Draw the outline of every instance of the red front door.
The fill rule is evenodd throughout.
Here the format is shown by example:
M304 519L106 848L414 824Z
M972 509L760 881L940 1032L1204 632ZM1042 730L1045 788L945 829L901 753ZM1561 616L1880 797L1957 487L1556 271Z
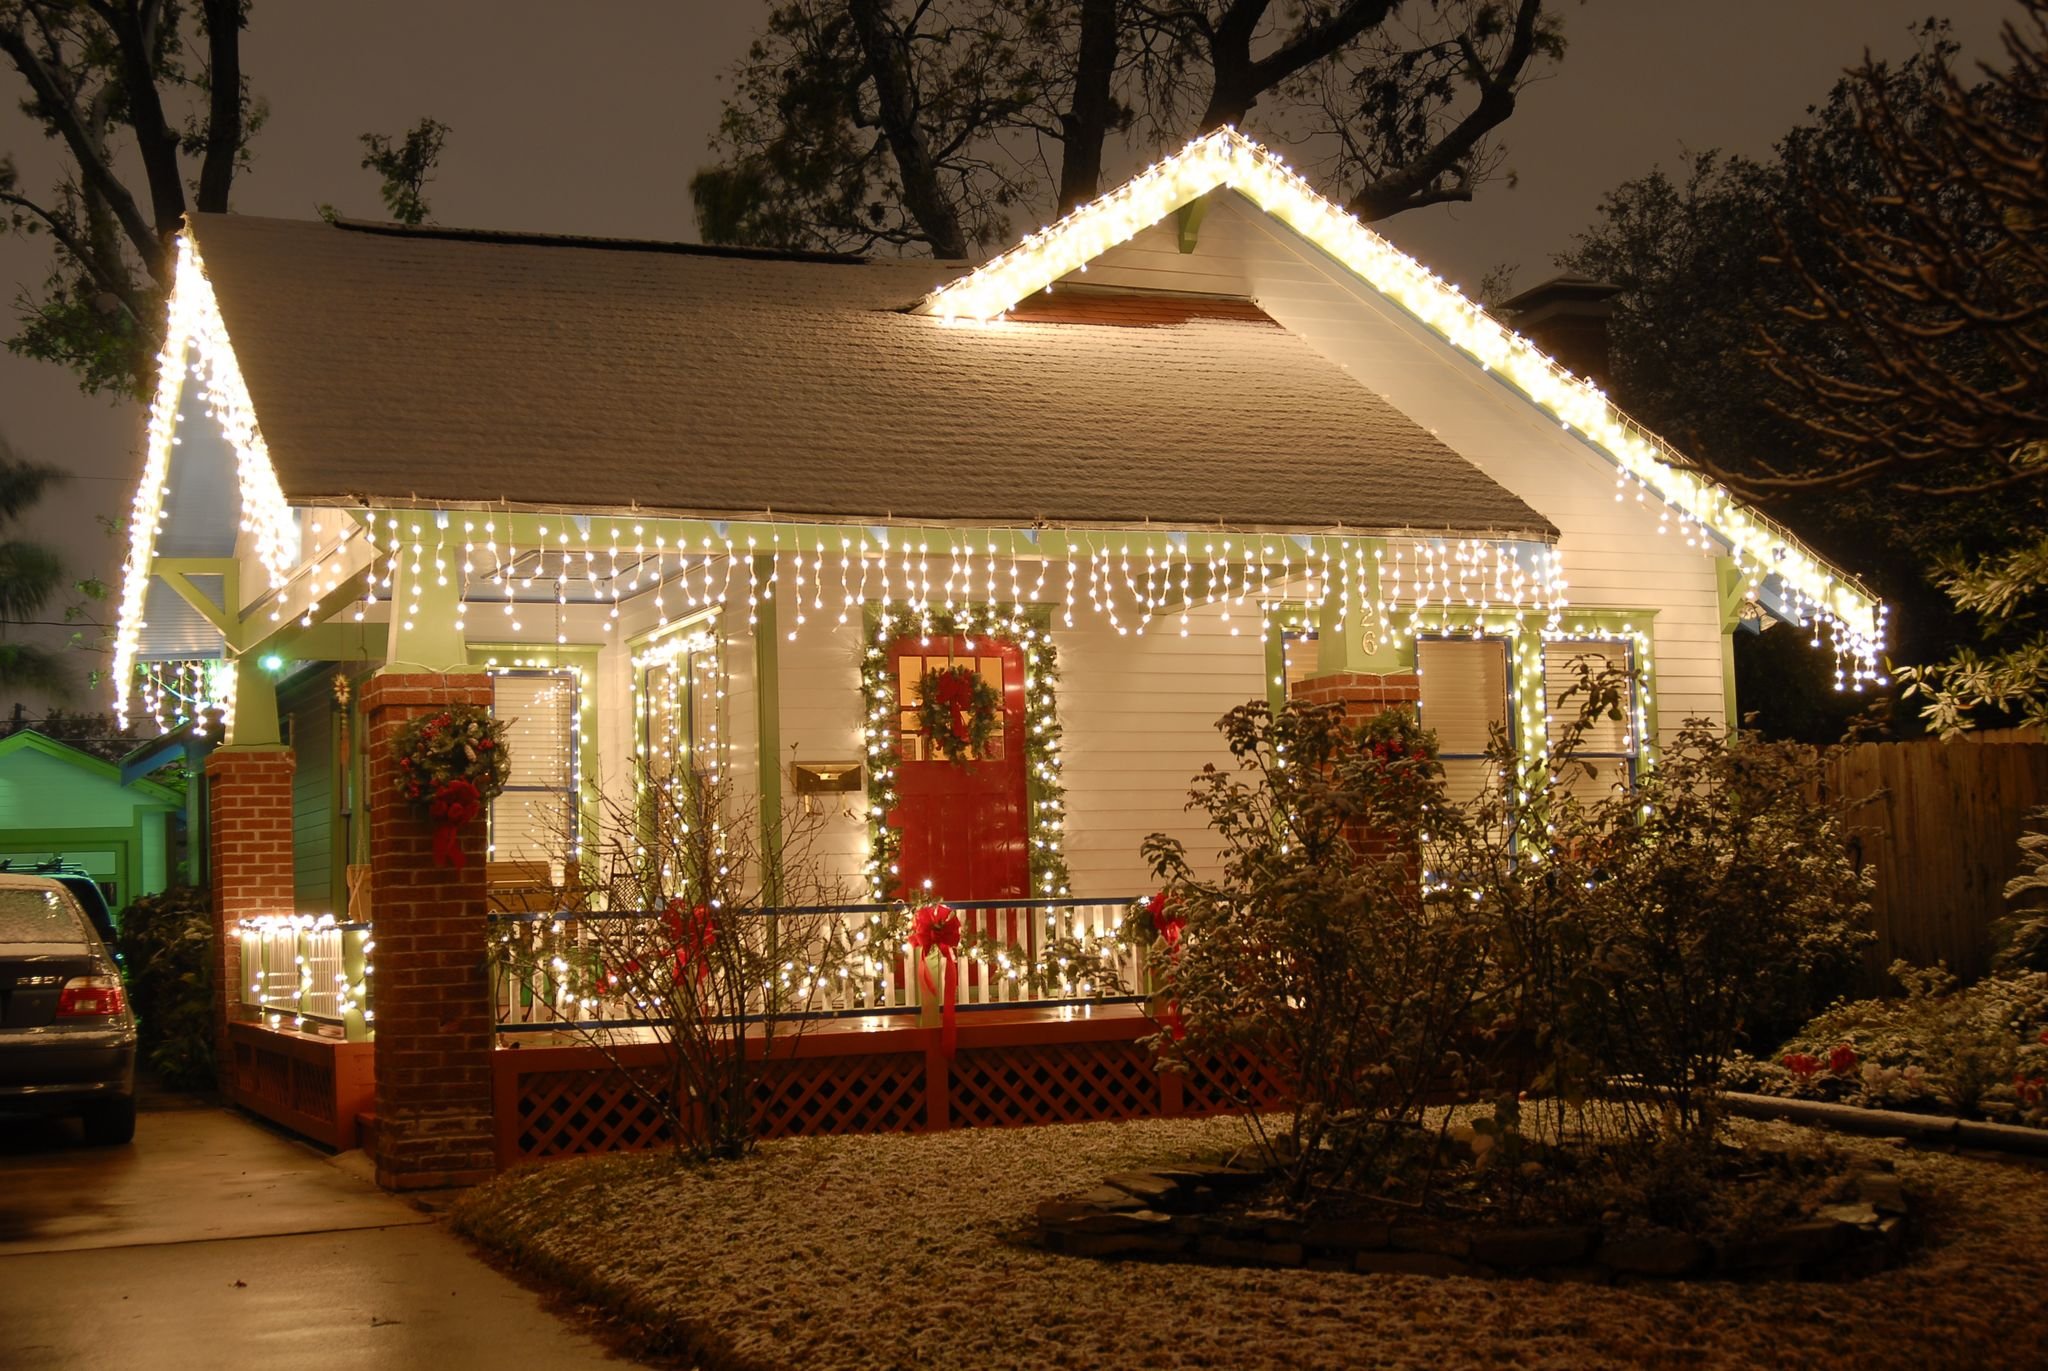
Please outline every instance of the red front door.
M902 894L911 896L928 886L935 896L948 901L1002 899L1029 895L1024 746L1024 673L1021 649L986 638L900 637L890 648L899 701L902 755L897 788L898 801L888 820L902 834L898 863ZM926 743L916 709L925 673L953 666L970 666L1000 692L1002 721L984 756L956 763Z

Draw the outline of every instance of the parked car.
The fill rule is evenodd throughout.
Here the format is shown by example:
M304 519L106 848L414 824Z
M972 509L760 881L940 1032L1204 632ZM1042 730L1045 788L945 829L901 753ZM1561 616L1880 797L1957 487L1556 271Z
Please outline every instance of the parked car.
M116 961L78 898L58 878L0 873L0 1113L81 1116L89 1143L118 1144L131 1141L135 1126L136 1028Z
M81 867L57 858L32 865L25 865L9 860L0 860L0 874L20 874L51 877L72 893L86 913L108 948L118 953L115 923L104 892L98 882Z

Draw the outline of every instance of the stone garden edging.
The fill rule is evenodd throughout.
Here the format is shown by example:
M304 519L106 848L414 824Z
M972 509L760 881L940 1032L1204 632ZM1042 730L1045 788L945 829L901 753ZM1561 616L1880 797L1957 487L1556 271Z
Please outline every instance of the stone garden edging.
M1823 1207L1816 1215L1749 1239L1717 1242L1671 1229L1608 1228L1595 1224L1495 1228L1353 1219L1322 1221L1217 1211L1233 1199L1250 1195L1271 1180L1263 1171L1195 1163L1113 1175L1092 1191L1040 1203L1036 1214L1038 1242L1049 1250L1077 1257L1147 1259L1432 1276L1508 1277L1594 1281L1767 1275L1830 1276L1867 1274L1893 1266L1905 1248L1911 1215L1898 1178L1881 1162L1865 1162L1850 1172L1858 1199Z

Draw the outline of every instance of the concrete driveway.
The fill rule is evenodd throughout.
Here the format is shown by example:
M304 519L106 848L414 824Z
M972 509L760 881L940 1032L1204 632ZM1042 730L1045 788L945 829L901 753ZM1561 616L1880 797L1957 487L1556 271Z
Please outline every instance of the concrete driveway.
M429 1216L381 1192L349 1166L216 1107L150 1107L146 1100L133 1145L109 1149L84 1147L75 1124L0 1119L0 1367L193 1369L250 1366L348 1368L621 1367L600 1346L543 1310L538 1298L482 1263Z

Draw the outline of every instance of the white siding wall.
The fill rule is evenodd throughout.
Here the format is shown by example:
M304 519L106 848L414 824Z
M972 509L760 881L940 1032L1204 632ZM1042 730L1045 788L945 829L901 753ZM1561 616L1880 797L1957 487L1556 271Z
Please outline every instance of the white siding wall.
M1569 599L1575 607L1655 610L1654 665L1660 724L1667 735L1689 714L1719 719L1725 711L1714 549L1688 549L1679 536L1659 533L1655 504L1616 503L1613 465L1536 408L1298 236L1234 194L1218 193L1202 225L1195 254L1179 254L1169 220L1104 255L1071 282L1190 291L1223 291L1250 295L1266 312L1558 525Z
M830 625L831 616L813 615L794 641L783 640L778 661L783 795L785 807L800 803L793 793L787 763L865 761L860 735L862 708L859 667L861 632L857 619L838 627ZM861 869L866 853L866 797L864 789L847 794L816 797L813 803L823 820L813 839L812 854L825 871L842 881L848 901L866 898Z
M1200 815L1184 812L1190 780L1206 763L1233 766L1214 723L1233 706L1264 696L1264 651L1253 618L1247 632L1232 638L1215 608L1191 612L1190 636L1182 640L1175 629L1121 637L1091 613L1077 613L1074 630L1055 629L1062 675L1060 699L1070 822L1068 857L1074 894L1132 896L1155 887L1138 850L1144 837L1158 830L1180 837L1200 858L1214 856Z

